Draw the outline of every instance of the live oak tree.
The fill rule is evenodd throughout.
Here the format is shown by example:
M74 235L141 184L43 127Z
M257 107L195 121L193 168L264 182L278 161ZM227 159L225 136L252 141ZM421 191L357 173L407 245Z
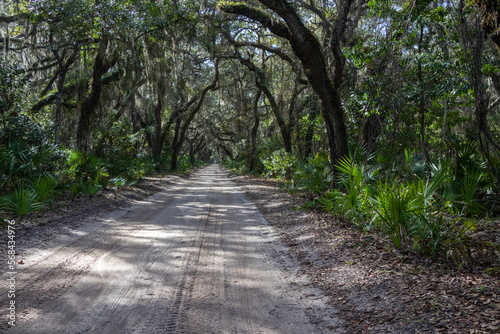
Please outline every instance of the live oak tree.
M348 141L344 111L338 90L342 74L342 55L340 51L340 41L334 39L340 36L345 27L345 23L352 1L345 1L335 26L336 30L332 37L331 49L334 55L335 67L332 75L332 70L327 62L323 47L314 33L307 28L294 6L287 1L261 0L260 3L272 11L276 16L255 7L250 6L245 3L237 3L223 2L218 5L225 12L244 16L260 23L274 34L289 41L291 47L296 57L300 60L306 76L318 97L320 101L321 113L324 120L328 136L332 171L340 158L348 155Z

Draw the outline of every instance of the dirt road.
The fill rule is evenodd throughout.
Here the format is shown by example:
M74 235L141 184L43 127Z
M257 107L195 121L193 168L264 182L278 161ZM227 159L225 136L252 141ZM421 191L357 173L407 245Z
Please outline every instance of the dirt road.
M15 333L329 333L340 330L340 322L333 317L333 311L326 305L324 296L294 272L294 264L274 232L254 206L218 166L213 165L200 170L188 179L183 179L144 201L138 202L130 208L113 212L105 219L87 224L70 235L61 236L54 240L52 246L34 253L25 259L26 265L18 265L16 281L16 327L10 327L5 319L0 325L0 332ZM8 287L4 278L0 285L2 310L5 315Z

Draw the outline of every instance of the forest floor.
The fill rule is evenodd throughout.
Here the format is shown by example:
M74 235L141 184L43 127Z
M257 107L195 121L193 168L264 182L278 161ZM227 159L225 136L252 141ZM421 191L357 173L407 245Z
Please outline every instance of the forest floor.
M293 264L298 267L298 273L289 268L289 277L306 277L314 291L302 296L306 300L326 300L329 305L330 324L322 323L334 333L500 333L500 283L498 272L486 271L484 267L471 265L457 269L445 263L419 257L409 251L399 251L391 248L389 240L371 236L338 221L330 215L321 212L299 208L310 199L292 195L280 189L278 181L246 176L231 175L230 179L241 187L275 231L276 236L287 246L286 251L291 255ZM49 247L55 236L69 234L85 225L103 218L111 211L127 207L186 179L189 175L172 175L165 177L146 177L137 187L105 190L92 198L81 197L60 202L51 210L31 215L18 224L16 237L17 241L18 260L31 259L45 247ZM7 251L6 233L2 233L0 262L5 264ZM312 308L309 315L325 319L325 314L315 314Z
M288 245L299 261L301 270L319 288L328 296L330 305L339 312L335 315L342 320L349 333L500 333L500 286L498 257L483 259L497 261L487 266L482 263L472 263L459 269L455 265L418 256L411 251L394 250L389 240L364 233L358 229L352 228L326 213L302 208L310 198L292 195L281 189L278 181L256 177L232 175L232 179L244 189L248 197L253 201L269 223L278 229L282 240Z

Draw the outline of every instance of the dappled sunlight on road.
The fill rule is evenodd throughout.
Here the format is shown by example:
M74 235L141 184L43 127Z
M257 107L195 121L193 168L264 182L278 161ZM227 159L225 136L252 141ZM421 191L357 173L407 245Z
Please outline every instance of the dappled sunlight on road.
M27 266L19 288L22 292L20 299L24 314L20 312L18 327L10 329L8 333L74 333L78 332L121 333L300 333L313 332L314 326L310 325L305 314L307 308L287 284L279 266L274 259L277 255L271 243L270 228L257 210L217 166L211 166L200 171L190 179L182 180L161 192L108 219L104 219L91 230L76 233L61 246L54 248L50 255Z

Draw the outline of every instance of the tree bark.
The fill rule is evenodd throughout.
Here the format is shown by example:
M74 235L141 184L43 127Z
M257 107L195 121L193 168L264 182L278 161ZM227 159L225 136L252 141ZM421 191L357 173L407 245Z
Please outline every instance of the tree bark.
M313 151L314 132L315 124L316 119L319 113L316 100L314 99L310 105L309 112L309 116L307 129L305 138L304 143L304 158L308 158L312 155Z
M60 133L59 129L60 125L60 121L62 110L62 100L65 81L67 72L69 68L74 62L78 53L76 50L73 53L69 58L65 64L64 61L64 52L62 56L59 54L59 50L53 50L53 53L57 61L58 69L57 89L56 106L55 122L54 139L56 145L58 145L60 140Z
M422 65L419 59L418 64L418 78L420 86L419 91L420 89L419 104L419 108L420 138L422 149L424 156L426 164L429 164L430 160L427 144L425 130L426 129L425 122L425 114L426 110L425 101L425 93L423 80ZM421 46L422 48L424 28L422 24L420 27L420 38L418 46L418 52L421 53L422 51Z
M498 23L500 20L500 2L497 0L475 0L471 1L479 10L481 14L481 28L485 33L485 34L489 35L492 41L495 45L500 57L500 29Z
M500 159L500 144L493 138L487 117L489 109L489 97L485 89L483 81L484 80L482 68L482 52L484 45L484 40L483 35L478 32L478 22L476 22L476 29L474 33L468 28L464 17L461 15L460 28L464 51L471 54L472 69L470 74L471 76L471 81L474 85L474 91L476 122L478 133L479 148L488 163L488 168L492 176L499 182L500 178L500 172L492 159ZM499 14L497 1L486 0L482 1L476 1L475 4L481 9L481 27L486 34L491 34L492 39L499 48L500 46L500 35L496 23ZM460 0L459 8L465 8L465 0ZM497 45L496 37L499 37Z
M154 111L154 115L156 123L155 126L155 134L153 150L153 156L155 161L158 162L160 161L161 152L163 144L162 125L162 119L161 114L163 107L163 97L165 90L163 87L158 89L157 105Z
M73 84L67 85L63 88L62 92L62 96L72 96L80 91L86 91L90 88L88 82L84 83L82 82L78 82ZM58 92L53 93L55 94L51 94L37 102L31 109L32 112L36 112L49 105L51 105L57 102L57 96ZM121 71L112 71L112 73L101 78L101 85L104 86L109 84L115 81L119 80L123 72Z
M484 42L482 35L476 34L472 49L474 83L475 101L475 107L476 119L478 130L479 147L488 164L488 168L491 174L498 182L500 179L500 171L497 170L496 165L492 160L492 155L490 151L490 146L498 157L500 150L499 144L492 138L490 129L487 118L488 112L489 97L484 87L483 83L482 60L481 56Z
M180 149L180 145L178 144L179 140L179 136L181 121L180 117L177 117L175 120L174 137L172 143L171 165L171 170L174 171L177 169L178 152Z
M93 72L91 90L86 99L82 103L80 110L80 116L77 133L77 147L80 152L85 155L88 154L90 147L90 127L91 118L98 106L100 101L102 86L102 75L109 69L105 64L105 56L108 44L108 40L104 37L102 37L99 43L98 51L93 68Z
M249 167L250 171L254 170L258 163L257 140L257 135L260 122L260 117L258 107L258 103L263 92L259 89L255 98L254 105L254 124L251 131L251 144L250 163Z
M0 16L0 23L10 23L18 21L29 17L29 14L27 13L22 13L18 14L10 16Z

